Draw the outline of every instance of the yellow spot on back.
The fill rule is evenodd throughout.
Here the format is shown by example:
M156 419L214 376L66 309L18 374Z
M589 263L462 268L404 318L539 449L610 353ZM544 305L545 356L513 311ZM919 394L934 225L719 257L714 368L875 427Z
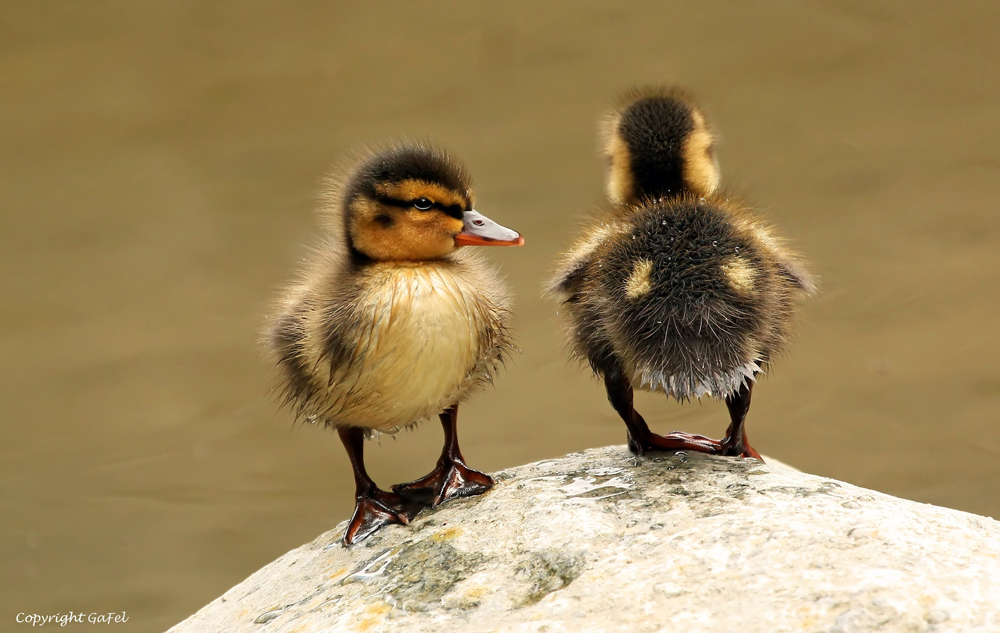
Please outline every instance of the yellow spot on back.
M650 277L652 270L652 262L649 260L641 260L635 265L631 274L626 282L625 288L627 298L634 299L649 293L652 288Z
M749 265L745 260L739 257L733 257L730 261L722 265L721 268L728 280L731 287L739 293L745 294L753 291L756 274L756 270Z

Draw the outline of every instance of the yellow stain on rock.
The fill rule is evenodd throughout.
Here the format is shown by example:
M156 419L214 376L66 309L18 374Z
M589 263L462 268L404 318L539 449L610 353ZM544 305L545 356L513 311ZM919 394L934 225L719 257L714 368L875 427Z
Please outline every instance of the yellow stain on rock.
M385 620L385 616L392 610L393 607L383 602L378 602L368 607L362 617L358 625L357 631L367 631L376 625L381 623Z
M330 574L329 578L334 579L346 573L350 569L347 567L342 567Z
M471 599L478 599L485 595L489 589L484 586L480 585L475 587L474 587L465 592L465 596Z
M436 541L440 542L453 539L463 533L462 527L453 526L433 534L431 538Z

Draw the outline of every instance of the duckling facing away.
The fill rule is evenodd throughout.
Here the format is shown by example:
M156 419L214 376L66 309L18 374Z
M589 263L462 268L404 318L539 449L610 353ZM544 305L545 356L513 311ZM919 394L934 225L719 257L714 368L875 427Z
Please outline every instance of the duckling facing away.
M716 193L720 175L713 150L714 140L703 113L690 96L677 90L656 88L630 92L604 122L605 153L610 165L606 189L613 206L583 232L549 285L565 302L572 348L604 380L609 400L627 426L630 450L641 455L649 450L686 450L760 458L749 443L744 426L755 379L781 350L789 335L796 297L813 292L813 282L794 255L743 205ZM675 431L664 436L652 433L633 405L633 383L652 391L661 390L679 401L708 396L726 400L732 421L723 441Z
M276 320L266 338L279 368L286 401L302 418L336 428L351 461L356 483L356 509L343 540L345 545L356 543L389 523L407 524L424 504L434 506L450 499L484 493L495 483L488 475L467 467L457 442L457 405L478 387L489 382L511 347L508 334L509 296L494 270L461 246L472 245L522 245L523 237L474 211L472 186L465 170L443 151L420 145L405 145L367 152L342 181L334 184L329 198L330 232L308 258L302 276L283 293ZM438 413L444 428L445 444L434 471L419 480L393 487L394 492L381 491L365 471L363 441L376 432L391 433Z

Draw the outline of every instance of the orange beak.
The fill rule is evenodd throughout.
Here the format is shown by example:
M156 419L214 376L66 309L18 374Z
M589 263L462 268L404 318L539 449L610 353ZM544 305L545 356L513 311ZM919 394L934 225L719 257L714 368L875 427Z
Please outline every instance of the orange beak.
M474 210L463 213L463 230L455 236L455 246L520 246L524 244L524 239L520 234L513 230L500 225Z

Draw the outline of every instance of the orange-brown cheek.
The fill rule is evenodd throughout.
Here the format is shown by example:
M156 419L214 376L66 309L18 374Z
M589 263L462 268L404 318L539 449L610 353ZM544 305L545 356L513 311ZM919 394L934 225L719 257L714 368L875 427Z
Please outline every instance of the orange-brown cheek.
M462 229L463 225L461 221L441 213L434 212L426 213L417 211L417 216L410 225L412 232L409 240L413 254L419 259L431 259L444 256L456 249L454 238Z
M362 205L356 209L358 217L351 225L352 238L355 248L375 260L400 261L420 261L440 258L455 250L454 236L462 230L463 222L440 212L423 212L413 209L404 211L390 210L372 205ZM392 221L386 222L377 220L378 217L389 217Z
M444 216L444 220L442 229L444 233L448 235L450 240L454 240L454 238L463 228L463 222L455 218L448 216Z

